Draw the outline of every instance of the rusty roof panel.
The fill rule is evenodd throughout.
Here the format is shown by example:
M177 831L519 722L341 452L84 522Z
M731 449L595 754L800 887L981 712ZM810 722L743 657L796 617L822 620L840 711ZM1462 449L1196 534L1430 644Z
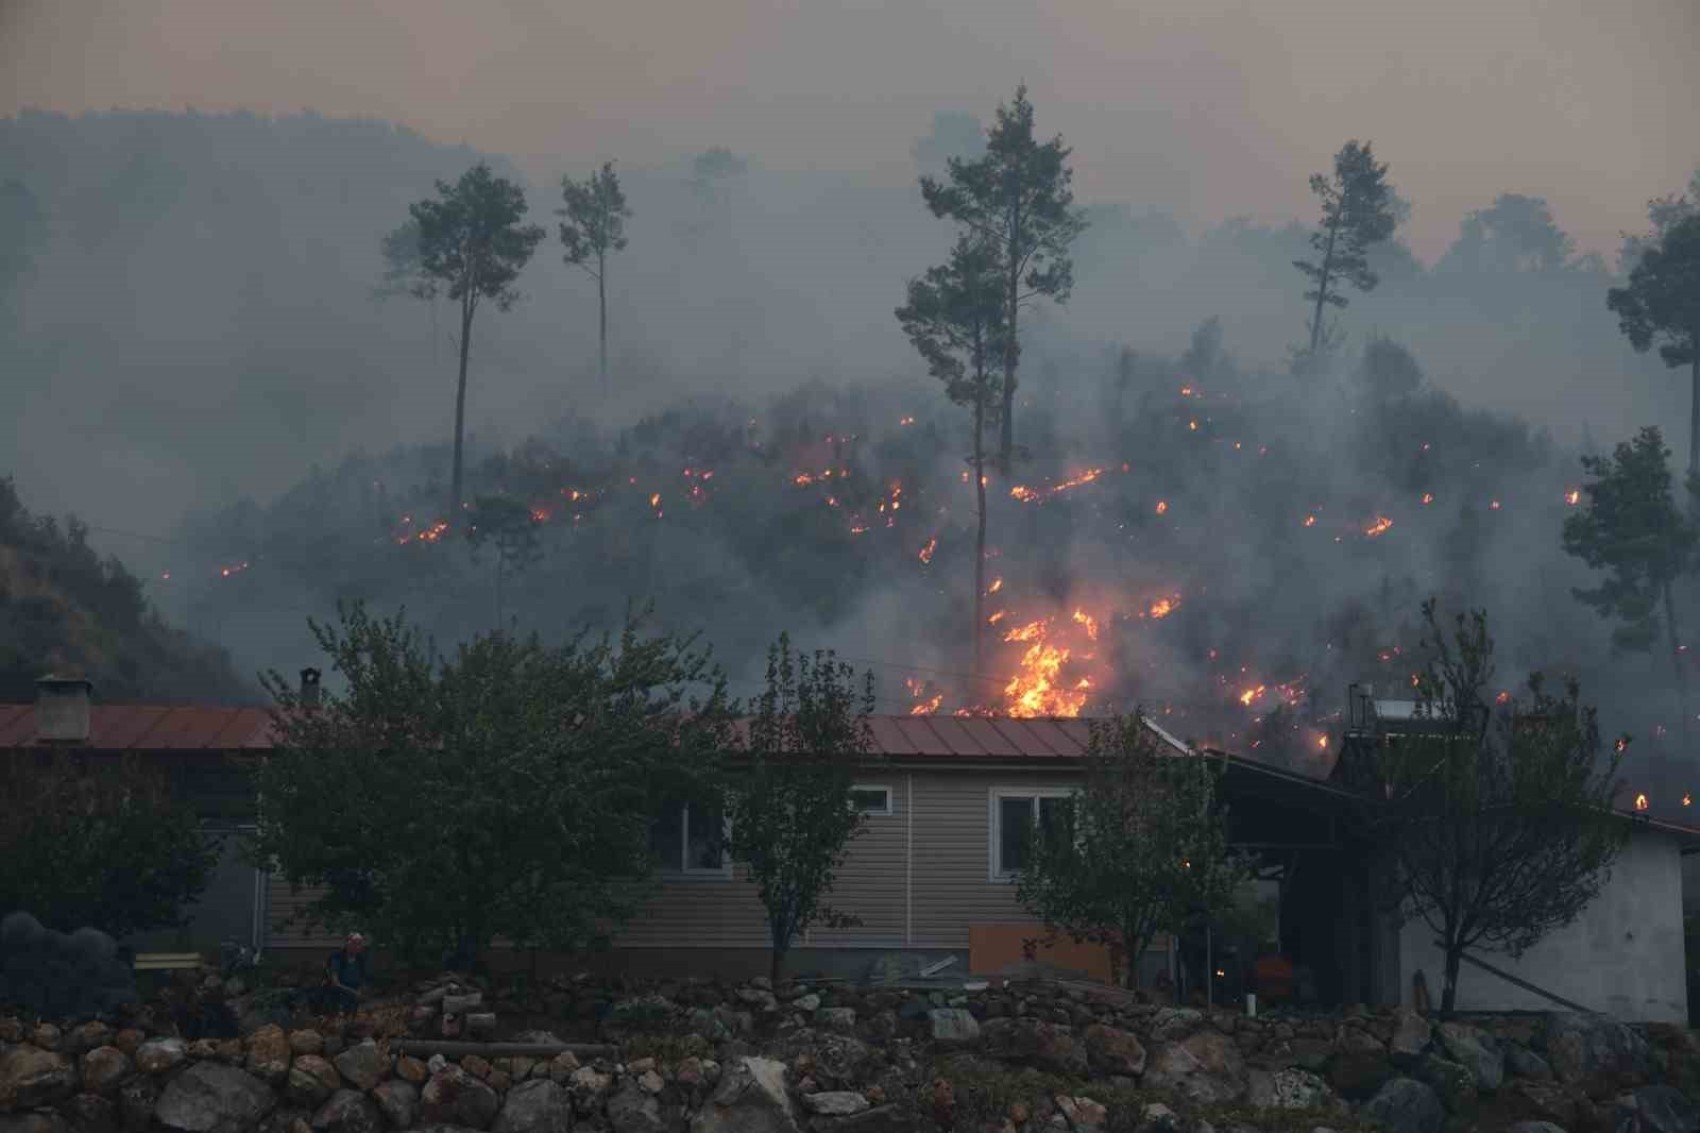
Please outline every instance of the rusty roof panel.
M1023 754L1020 748L1009 740L998 730L993 721L982 717L960 717L958 721L965 733L977 743L980 753L990 757L1017 757Z
M941 757L955 754L932 726L932 718L924 716L896 718L896 724L907 745L907 750L898 754Z
M871 716L868 721L873 754L892 756L912 754L897 724L899 717L887 716Z
M256 707L195 706L95 705L90 708L90 740L78 750L111 751L212 751L270 747L270 710ZM36 740L35 705L0 705L0 750L44 746Z

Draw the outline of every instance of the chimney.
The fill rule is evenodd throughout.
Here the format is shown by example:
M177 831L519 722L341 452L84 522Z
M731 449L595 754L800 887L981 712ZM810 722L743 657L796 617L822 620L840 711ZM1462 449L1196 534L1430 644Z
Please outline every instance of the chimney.
M86 744L90 737L90 709L92 682L83 678L50 675L37 681L37 740L52 743Z
M300 670L300 678L299 701L301 706L310 708L319 706L320 700L320 680L321 674L318 669L309 667Z

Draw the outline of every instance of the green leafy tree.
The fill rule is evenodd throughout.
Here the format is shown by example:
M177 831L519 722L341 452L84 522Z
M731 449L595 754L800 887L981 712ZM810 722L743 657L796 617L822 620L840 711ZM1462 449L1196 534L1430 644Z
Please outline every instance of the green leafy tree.
M410 220L383 236L380 242L380 252L384 265L380 284L374 291L374 297L380 299L405 296L421 300L427 304L430 318L433 368L438 363L438 300L442 290L441 281L420 273L422 259L419 224Z
M450 657L437 657L400 615L378 620L358 606L340 609L338 625L309 624L346 687L309 709L277 673L266 682L277 701L278 742L255 774L261 813L251 852L295 886L325 887L308 908L308 920L338 929L361 925L411 959L469 964L498 936L518 947L576 949L600 945L645 895L653 860L649 835L653 815L668 794L699 780L730 740L721 679L687 638L640 636L632 619L618 639L577 637L559 649L501 634L477 637Z
M862 820L851 793L857 769L872 748L867 719L874 705L871 675L858 697L854 671L828 652L794 658L786 635L770 649L765 690L750 721L741 764L729 777L726 812L730 820L730 849L734 859L746 863L769 919L772 977L778 980L792 943L815 923L847 928L858 921L823 904Z
M1595 897L1628 833L1628 824L1612 812L1620 753L1602 759L1595 710L1582 704L1574 681L1555 697L1536 674L1528 682L1530 700L1496 711L1492 704L1493 647L1484 611L1458 617L1450 643L1438 623L1434 601L1424 603L1426 662L1418 684L1417 726L1386 739L1375 761L1383 790L1372 820L1378 843L1389 849L1395 879L1392 894L1406 918L1419 918L1435 933L1446 960L1441 1012L1450 1015L1455 1009L1460 961L1469 948L1520 955L1548 934L1571 923Z
M499 629L502 623L504 574L523 570L535 564L542 554L536 518L525 504L506 496L481 496L475 500L471 511L467 539L475 556L486 548L493 553L495 562L496 625Z
M947 264L935 267L908 285L908 302L895 313L905 333L926 362L931 375L943 382L950 402L969 408L972 418L969 464L975 482L977 510L974 586L973 672L978 675L982 664L987 523L985 430L1002 417L1001 380L993 368L1003 347L1006 309L996 250L971 232L960 237Z
M1159 932L1180 932L1195 916L1220 914L1231 908L1247 875L1243 865L1228 851L1225 816L1215 797L1217 770L1206 757L1171 755L1137 715L1092 721L1083 787L1040 818L1027 834L1025 864L1017 879L1017 896L1022 906L1052 929L1076 940L1109 946L1128 988L1136 987L1139 956Z
M60 752L48 761L27 750L0 756L0 918L15 910L28 911L49 927L68 932L88 925L120 938L139 932L184 924L183 909L205 889L218 859L215 843L203 831L194 809L174 799L166 776L131 757L115 764L93 764Z
M1445 255L1439 268L1479 273L1553 273L1570 266L1575 252L1573 240L1558 227L1544 198L1516 194L1500 194L1489 208L1471 212L1461 224L1459 237Z
M1066 303L1073 285L1072 243L1085 228L1085 217L1072 203L1070 152L1059 135L1042 144L1034 136L1034 110L1022 85L1011 105L1000 105L982 156L972 159L949 157L943 181L926 175L919 179L926 203L935 216L951 219L966 227L976 240L995 251L1003 302L1002 366L999 465L1007 474L1014 457L1013 413L1019 358L1019 311L1041 297Z
M417 202L410 206L410 215L417 230L417 256L415 278L423 285L440 287L449 300L460 304L459 362L449 523L458 527L461 521L465 400L472 324L480 303L488 300L505 312L521 297L514 283L546 234L541 226L520 223L528 210L521 187L497 176L481 161L453 184L436 182L437 199Z
M1617 649L1647 652L1657 639L1661 616L1680 689L1684 680L1672 592L1674 582L1693 565L1697 531L1676 506L1669 466L1670 453L1656 427L1648 426L1631 441L1618 444L1611 457L1583 456L1582 463L1588 478L1580 488L1586 503L1566 519L1562 535L1565 551L1607 575L1595 588L1574 590L1575 596L1603 616L1620 622L1611 635Z
M1607 307L1619 316L1620 328L1638 353L1644 353L1657 342L1661 359L1671 368L1688 365L1691 371L1691 402L1689 476L1700 476L1700 215L1692 215L1673 223L1654 245L1644 249L1625 286L1608 290Z
M564 259L566 263L580 267L597 282L599 307L599 375L605 394L608 380L607 353L606 263L609 254L626 248L625 221L633 215L628 207L612 162L606 162L599 171L581 183L563 177L562 188L565 207L556 211L556 215L564 218L559 227L559 237L565 249Z
M1309 340L1309 357L1313 359L1325 343L1324 309L1328 306L1343 308L1349 303L1341 288L1346 282L1365 292L1375 289L1380 279L1368 264L1368 249L1391 238L1397 226L1396 198L1386 178L1387 166L1375 162L1369 141L1361 144L1353 139L1336 154L1332 178L1317 173L1310 178L1310 187L1322 206L1321 223L1309 242L1317 254L1316 259L1292 261L1314 286L1304 296L1314 303Z
M1700 214L1700 166L1691 175L1685 193L1671 194L1647 201L1647 212L1650 230L1643 234L1625 234L1620 253L1620 269L1631 270L1648 248L1656 247L1670 229L1682 221Z

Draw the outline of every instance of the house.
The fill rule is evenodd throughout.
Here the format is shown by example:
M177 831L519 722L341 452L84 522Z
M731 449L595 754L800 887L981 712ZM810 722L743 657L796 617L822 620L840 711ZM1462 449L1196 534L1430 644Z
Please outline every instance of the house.
M1024 945L1045 935L1016 902L1013 875L1020 865L1018 827L1079 784L1090 730L1085 720L879 716L870 719L873 748L858 774L855 799L867 818L828 900L860 922L853 927L815 930L795 946L791 970L860 977L898 958L907 972L945 962L946 973L995 975L1023 957ZM1319 1003L1409 1003L1418 970L1438 997L1441 968L1425 931L1385 916L1377 901L1376 850L1353 820L1364 799L1348 782L1321 780L1220 751L1192 748L1147 720L1162 749L1176 757L1218 760L1231 844L1256 859L1258 886L1275 900L1267 941L1218 939L1206 932L1160 942L1141 959L1142 979L1166 970L1181 988L1233 999L1259 945L1274 942L1300 973L1300 991ZM1550 1010L1558 1000L1634 1020L1686 1020L1679 856L1700 847L1700 831L1633 817L1632 838L1603 895L1579 922L1517 959L1487 956L1461 978L1460 1008ZM753 974L767 969L766 921L751 881L715 849L717 818L675 805L658 817L652 842L661 863L656 892L602 956L564 958L575 967L614 966L627 971ZM270 748L269 719L264 709L88 706L86 684L79 689L88 723L81 738L43 736L36 705L0 706L0 754L61 744L104 757L137 751L166 764L228 846L254 816L241 766ZM337 940L289 921L311 896L257 872L229 853L179 941L210 950L231 934L263 947L275 962L318 963ZM1037 958L1103 978L1109 974L1102 952L1065 943Z

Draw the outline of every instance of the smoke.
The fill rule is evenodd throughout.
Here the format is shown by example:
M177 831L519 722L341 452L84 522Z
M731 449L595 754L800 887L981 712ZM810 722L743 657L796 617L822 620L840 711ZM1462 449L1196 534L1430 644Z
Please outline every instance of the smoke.
M162 612L228 647L249 671L317 660L305 622L352 598L407 611L444 646L499 624L562 639L584 626L612 630L648 603L654 628L701 633L744 696L756 691L766 646L780 632L873 668L886 712L943 694L943 709L1003 706L1030 649L1069 650L1060 670L1092 711L1145 705L1188 737L1314 768L1352 680L1408 688L1423 598L1489 610L1505 687L1532 669L1577 674L1612 726L1636 732L1639 768L1681 735L1666 659L1611 655L1603 625L1569 595L1588 575L1558 547L1583 431L1608 442L1649 421L1680 419L1677 383L1624 346L1603 300L1609 270L1596 261L1461 254L1431 269L1397 243L1375 253L1383 284L1338 315L1345 340L1328 371L1297 379L1282 362L1309 315L1296 272L1311 217L1275 224L1232 218L1198 234L1134 199L1092 201L1070 304L1027 314L1016 435L1030 456L991 492L988 615L986 668L972 674L973 511L965 417L925 374L891 317L906 280L941 258L950 238L914 190L850 171L779 172L710 144L667 165L618 167L632 208L631 244L610 269L611 389L597 387L594 286L546 244L520 281L529 298L511 313L481 312L472 343L469 496L505 494L538 511L539 564L496 581L494 561L429 533L442 514L454 377L449 312L407 299L374 300L380 238L418 200L478 157L378 123L143 114L27 116L0 123L0 162L19 171L44 220L28 266L4 282L4 338L19 361L17 434L0 442L32 508L81 511L143 573ZM911 152L918 173L979 144L974 119L942 114ZM530 185L531 219L549 224L557 188Z

